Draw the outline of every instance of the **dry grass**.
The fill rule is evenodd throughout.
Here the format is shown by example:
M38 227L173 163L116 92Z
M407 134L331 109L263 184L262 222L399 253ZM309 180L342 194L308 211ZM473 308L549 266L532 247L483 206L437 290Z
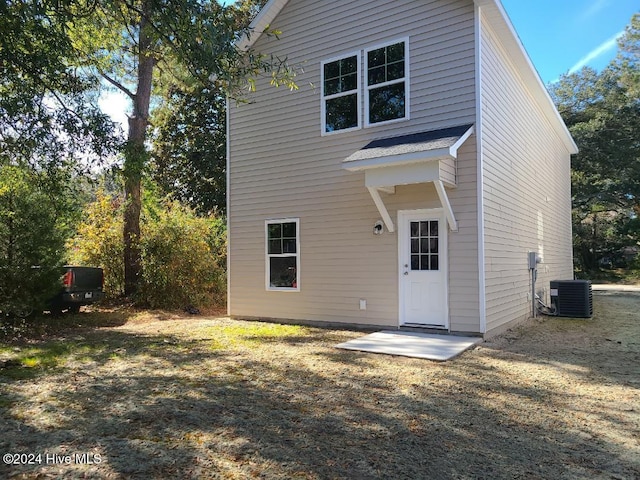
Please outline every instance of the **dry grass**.
M529 323L446 363L337 350L332 345L362 335L358 332L235 321L223 318L188 317L164 312L106 311L81 314L68 320L62 333L49 330L42 338L0 344L0 453L99 454L100 464L57 463L20 466L0 464L0 478L127 478L412 479L428 478L627 479L640 478L640 325L640 295L600 295L596 297L596 315L592 320L548 319Z

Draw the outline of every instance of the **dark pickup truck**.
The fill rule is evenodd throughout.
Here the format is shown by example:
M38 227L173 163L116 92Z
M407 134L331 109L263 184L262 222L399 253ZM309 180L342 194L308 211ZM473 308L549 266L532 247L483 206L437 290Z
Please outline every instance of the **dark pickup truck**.
M49 308L52 313L59 313L65 310L74 313L79 312L81 306L91 304L101 300L104 296L103 287L104 277L102 268L74 266L64 266L61 270L61 276L62 286L58 294L49 301Z

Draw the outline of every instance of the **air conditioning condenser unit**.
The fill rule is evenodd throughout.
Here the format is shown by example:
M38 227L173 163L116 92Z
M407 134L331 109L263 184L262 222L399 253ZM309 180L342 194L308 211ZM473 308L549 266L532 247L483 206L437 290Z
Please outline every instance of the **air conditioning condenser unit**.
M593 303L592 286L590 280L555 280L550 282L550 294L551 306L557 316L580 318L589 318L593 316Z

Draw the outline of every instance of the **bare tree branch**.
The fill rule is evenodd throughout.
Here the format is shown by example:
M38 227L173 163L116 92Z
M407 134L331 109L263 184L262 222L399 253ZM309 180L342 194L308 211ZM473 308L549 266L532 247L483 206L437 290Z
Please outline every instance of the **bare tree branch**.
M135 94L122 84L116 80L112 78L104 72L103 71L99 71L100 75L108 82L117 88L128 96L129 96L132 101L135 101Z

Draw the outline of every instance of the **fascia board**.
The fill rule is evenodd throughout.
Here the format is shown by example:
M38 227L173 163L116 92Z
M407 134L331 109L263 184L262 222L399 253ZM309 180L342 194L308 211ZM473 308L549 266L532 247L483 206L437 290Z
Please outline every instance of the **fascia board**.
M344 162L342 168L352 172L360 171L372 168L395 166L411 164L431 161L452 156L450 147L441 149L412 153L401 155L387 156Z

